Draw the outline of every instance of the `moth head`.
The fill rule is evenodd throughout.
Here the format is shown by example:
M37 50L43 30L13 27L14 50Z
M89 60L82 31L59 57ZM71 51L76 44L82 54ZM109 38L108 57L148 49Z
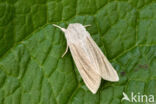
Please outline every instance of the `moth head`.
M68 28L77 27L83 27L85 28L92 25L89 24L87 25L83 25L79 23L72 23L74 24L69 24Z
M85 28L92 25L89 25L91 24L85 25L83 26L82 24L78 23L72 23L74 24L69 24L68 28L79 27L85 27ZM61 31L65 32L66 30L66 29L54 24L52 25L60 29Z

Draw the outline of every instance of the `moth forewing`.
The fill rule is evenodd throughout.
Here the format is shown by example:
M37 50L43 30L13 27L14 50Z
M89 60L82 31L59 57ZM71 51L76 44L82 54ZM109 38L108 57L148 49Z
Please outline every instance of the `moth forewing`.
M86 58L86 54L83 49L82 45L80 46L72 44L70 47L71 52L76 65L78 70L80 73L80 74L88 88L90 89L92 93L96 93L100 85L101 80L101 76L92 69L95 68L90 62L88 58L87 56Z
M94 60L96 63L96 67L98 67L94 70L99 74L100 74L101 77L106 80L111 81L118 81L119 79L118 75L116 71L112 66L106 57L102 52L101 50L97 45L92 38L88 37L90 38L87 37L88 46L89 44L91 48L92 47L90 51L92 55L93 57L94 55Z
M67 29L65 29L59 26L55 25L53 26L60 28L65 34L65 36L67 40L67 44L70 49L71 53L80 74L86 85L92 93L96 93L100 85L101 79L101 77L106 80L113 81L118 81L119 79L117 72L115 70L109 62L108 59L107 59L91 37L89 33L90 32L87 32L84 26L78 23L73 23L75 24L70 24ZM66 53L68 48L67 47L65 52Z

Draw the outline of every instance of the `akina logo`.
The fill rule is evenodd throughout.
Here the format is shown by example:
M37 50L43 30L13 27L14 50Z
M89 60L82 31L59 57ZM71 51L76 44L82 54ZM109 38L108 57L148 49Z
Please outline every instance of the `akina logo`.
M149 95L143 94L142 95L139 91L137 94L134 94L134 92L131 92L131 94L129 97L124 91L123 93L123 97L121 101L124 101L125 100L129 102L138 102L147 103L151 103L155 102L154 95L150 94Z

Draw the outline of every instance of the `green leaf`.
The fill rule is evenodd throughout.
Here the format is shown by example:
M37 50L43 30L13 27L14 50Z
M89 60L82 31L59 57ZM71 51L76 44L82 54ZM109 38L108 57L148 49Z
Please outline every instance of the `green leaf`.
M0 104L132 104L132 102L125 101L121 102L123 92L130 96L131 92L147 95L154 95L156 104L156 51L155 53L156 47L156 0L0 0ZM71 55L70 50L62 59L61 56L65 51L66 45L66 40L63 33L58 29L52 26L52 24L57 24L63 27L67 27L69 23L74 23L76 22L84 25L91 24L87 29L95 41L110 61L119 74L120 81L116 83L102 80L101 86L96 94L92 94L85 85L76 67Z

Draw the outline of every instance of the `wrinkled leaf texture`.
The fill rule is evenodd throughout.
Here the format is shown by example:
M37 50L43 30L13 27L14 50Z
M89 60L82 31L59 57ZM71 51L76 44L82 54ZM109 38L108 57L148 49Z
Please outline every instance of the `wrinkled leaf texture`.
M122 94L124 92L130 96L131 92L145 94L153 94L156 98L156 51L156 0L0 0L0 104L130 104L126 101L121 102ZM58 29L52 26L52 24L56 24L66 28L71 23L75 23L75 21L84 25L91 24L87 29L95 41L110 61L119 74L120 82L114 83L102 80L101 86L95 95L90 92L82 80L72 58L70 51L62 58L60 58L66 47L66 40L63 33Z

